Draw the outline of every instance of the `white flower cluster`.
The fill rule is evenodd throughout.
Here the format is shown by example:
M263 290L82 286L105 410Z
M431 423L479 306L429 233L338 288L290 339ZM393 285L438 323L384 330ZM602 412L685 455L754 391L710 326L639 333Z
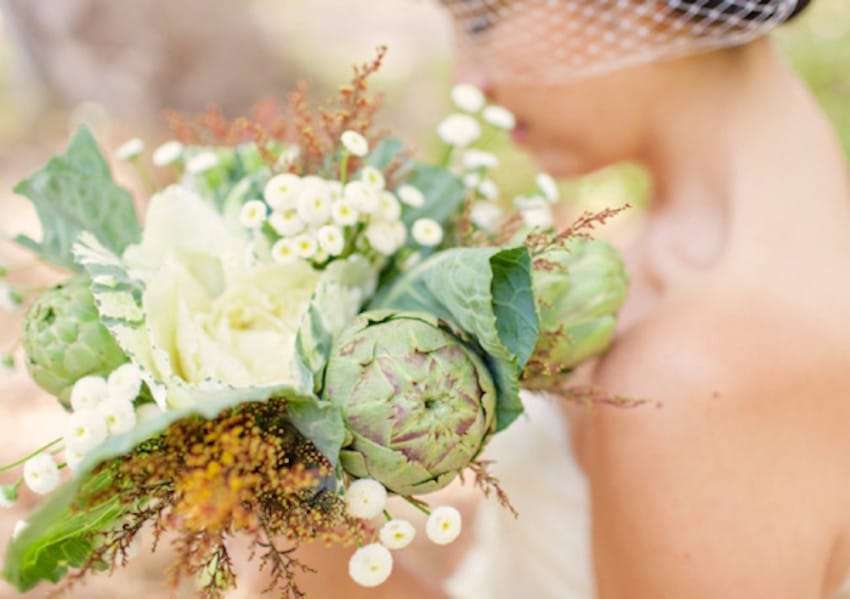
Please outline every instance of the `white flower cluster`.
M69 419L64 438L66 465L73 470L82 461L86 454L102 443L111 435L121 435L135 428L137 417L133 402L139 394L142 382L141 373L135 365L128 363L116 369L106 378L95 376L83 377L75 383L71 395L72 414ZM59 467L49 453L42 452L27 460L24 465L23 480L33 492L44 495L53 491L60 482Z
M453 102L460 112L449 115L438 125L437 132L440 138L451 147L464 148L469 146L482 136L482 127L475 115L479 115L486 125L502 130L509 131L515 129L516 123L514 115L506 108L496 105L487 105L484 93L474 85L468 84L459 84L452 89L451 96Z
M351 557L349 563L349 575L358 584L365 587L375 587L386 581L392 572L393 558L390 550L404 549L415 539L416 531L412 523L402 519L392 519L387 515L388 520L379 531L379 543L373 543L359 548ZM346 490L345 498L347 511L353 517L363 519L372 519L386 513L387 491L380 482L372 479L360 479L351 483ZM454 541L461 533L462 524L460 512L452 507L444 506L433 509L426 522L426 536L435 544L446 545Z
M402 185L394 192L387 189L384 174L376 168L368 165L361 168L355 179L350 181L328 180L314 175L302 176L290 173L279 174L269 179L264 189L263 200L252 200L244 204L240 213L240 222L245 228L260 231L267 223L276 236L271 253L277 263L289 263L301 259L320 264L354 250L363 249L357 243L361 234L372 250L383 257L395 254L407 241L408 232L401 219L404 206L419 208L426 202L423 193L411 185ZM415 241L424 246L439 245L443 236L442 226L430 219L420 219L414 225L411 232ZM348 154L361 157L369 152L368 142L361 134L347 130L342 136L341 143Z

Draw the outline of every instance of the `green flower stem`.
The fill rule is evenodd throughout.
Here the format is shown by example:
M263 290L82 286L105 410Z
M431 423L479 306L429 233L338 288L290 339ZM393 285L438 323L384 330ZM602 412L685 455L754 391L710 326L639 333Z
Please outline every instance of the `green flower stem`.
M391 514L386 509L382 511L385 518L387 521L391 521L393 518Z
M0 467L0 474L8 471L23 464L30 459L50 449L59 443L64 439L60 437L54 440L42 447L18 460L16 462Z
M444 149L443 154L438 162L439 165L444 168L448 168L450 164L451 160L455 147L449 144L446 144Z
M343 148L340 158L340 171L339 173L340 181L344 186L347 182L348 176L349 152Z
M417 509L430 517L431 512L429 508L427 503L416 499L410 496L403 496L404 500Z

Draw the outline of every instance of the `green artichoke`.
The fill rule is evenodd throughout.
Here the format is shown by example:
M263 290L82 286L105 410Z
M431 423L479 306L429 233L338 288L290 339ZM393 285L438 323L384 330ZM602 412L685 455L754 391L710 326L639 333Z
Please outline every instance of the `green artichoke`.
M341 407L349 436L341 453L342 468L355 477L376 479L391 491L401 495L429 493L445 486L478 455L495 428L496 389L491 375L481 357L445 324L429 314L408 312L374 311L361 314L340 336L333 349L327 366L323 398Z
M533 286L540 324L540 336L533 355L524 373L530 387L546 387L545 381L548 377L570 371L584 361L604 352L610 344L616 329L618 312L624 303L628 289L628 278L620 253L607 242L574 237L562 247L555 247L546 251L534 261Z
M43 293L32 305L27 313L24 325L23 345L26 352L28 369L33 379L45 390L55 395L67 409L70 405L70 393L75 382L86 375L106 375L127 361L126 356L101 321L90 288L90 280L86 277L75 277Z

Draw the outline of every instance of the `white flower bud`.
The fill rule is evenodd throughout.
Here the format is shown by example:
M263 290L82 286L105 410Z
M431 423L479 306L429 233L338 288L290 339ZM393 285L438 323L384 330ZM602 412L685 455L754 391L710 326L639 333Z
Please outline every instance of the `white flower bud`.
M539 173L536 178L536 182L539 189L546 199L552 202L559 200L559 190L556 181L549 175L545 173Z
M109 389L107 381L103 377L97 376L87 376L78 380L73 386L70 397L71 405L73 410L77 411L95 408L109 397Z
M371 214L377 210L379 202L379 192L367 184L361 181L354 181L345 185L344 192L344 197L349 200L355 209L359 212L365 214Z
M497 156L489 152L476 149L469 149L464 152L462 159L464 167L471 170L475 170L483 168L496 168L499 164L499 160Z
M145 403L136 408L136 419L138 423L142 423L150 421L159 417L164 413L160 407L155 403Z
M401 215L401 207L394 194L388 191L385 191L381 193L379 200L379 205L377 213L378 217L387 221L396 221L400 219Z
M439 137L446 143L453 146L461 147L465 147L469 145L479 138L481 131L480 125L476 119L468 115L462 114L454 114L449 116L440 123L437 130Z
M257 200L252 200L245 203L240 210L240 221L243 226L250 229L259 229L265 221L267 216L267 208L264 202Z
M414 223L411 230L413 238L421 245L430 247L438 245L443 240L443 230L441 225L435 220L428 218L421 218Z
M392 572L393 559L388 549L379 544L375 543L360 548L353 554L349 562L349 575L358 585L369 588L378 586L386 581Z
M186 165L186 171L191 174L199 174L211 169L219 164L219 158L214 152L206 151L196 155L189 160Z
M479 193L483 196L489 200L494 200L498 199L500 191L497 184L491 179L485 179L479 183L478 188Z
M107 380L108 394L110 400L122 400L131 402L136 399L141 389L142 381L142 375L138 366L132 363L126 363L113 371L109 376Z
M41 453L31 458L25 462L23 470L23 476L25 484L34 492L41 495L45 495L50 493L57 488L60 482L60 475L58 467L50 454L46 453Z
M385 179L383 174L377 169L371 166L364 166L360 174L360 179L377 191L382 191L385 187Z
M477 189L477 188L481 182L481 175L476 172L472 172L474 173L469 173L464 176L463 179L464 186L468 189Z
M515 202L518 206L526 226L533 228L538 228L547 229L552 227L554 223L554 217L550 206L544 198L536 196L525 198L519 197Z
M369 149L368 142L364 136L354 131L348 130L341 135L341 142L348 152L357 157L363 157L368 153Z
M15 525L13 531L12 535L12 539L18 538L28 526L28 522L24 520L18 520Z
M399 221L391 222L376 220L369 224L365 231L365 235L371 246L379 253L385 256L389 256L395 253L405 242L407 233L404 224Z
M408 546L414 539L416 532L414 527L409 521L400 519L389 520L379 531L379 537L382 544L389 549L394 550L402 549Z
M132 402L120 399L110 399L98 405L97 410L101 415L105 422L110 435L119 435L124 434L132 430L136 424L136 414Z
M411 207L416 208L423 206L425 203L426 199L423 193L418 189L410 185L403 185L397 189L397 194L401 202Z
M451 91L451 96L452 100L457 107L466 112L475 113L479 112L483 107L486 101L483 92L477 87L471 84L457 84Z
M351 483L346 490L345 499L347 511L350 516L362 519L370 519L376 517L382 513L386 505L387 497L387 491L381 483L373 479L358 479Z
M331 211L331 206L330 191L324 182L312 181L305 184L297 200L297 205L298 215L304 222L314 226L319 226L324 224L330 219Z
M479 201L474 203L470 212L470 219L475 226L488 232L494 232L503 216L503 211L499 205L495 203L487 201Z
M271 250L272 259L279 264L290 264L296 261L299 257L295 247L295 241L292 239L279 239L273 246Z
M64 452L65 461L68 467L72 472L76 472L79 466L85 458L85 454L70 448L66 448Z
M318 242L321 249L330 256L337 256L343 253L345 244L345 240L343 232L337 225L327 225L320 228L317 233Z
M65 436L65 446L79 453L86 454L106 440L108 433L106 422L101 414L96 409L82 409L73 413L70 417Z
M319 248L315 238L312 234L306 233L298 236L293 239L293 246L296 255L301 258L308 259L314 256Z
M290 237L296 235L304 230L305 224L298 215L298 211L294 208L286 208L278 212L273 213L269 220L269 224L277 233L283 237Z
M484 109L484 111L482 115L485 121L498 128L506 130L513 130L516 125L516 119L512 112L502 106L490 105Z
M139 157L144 150L145 146L144 141L139 138L132 138L120 146L116 149L116 155L120 160L131 161Z
M152 160L155 165L160 167L169 165L175 163L182 157L184 146L178 141L173 140L164 143L155 150L152 155Z
M301 178L296 175L288 173L273 176L266 184L264 188L264 197L267 203L275 210L280 210L286 208L294 208L298 196L303 186Z
M350 226L357 223L359 215L352 203L349 199L344 198L332 203L331 212L332 219L337 225L344 226Z
M458 538L462 529L462 520L460 512L452 506L442 506L433 510L426 522L426 534L431 541L439 545L446 545L451 543Z

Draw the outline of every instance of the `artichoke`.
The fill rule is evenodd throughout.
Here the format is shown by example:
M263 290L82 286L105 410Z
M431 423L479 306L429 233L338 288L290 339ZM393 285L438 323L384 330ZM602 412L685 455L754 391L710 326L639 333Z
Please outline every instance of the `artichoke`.
M342 467L355 478L375 478L391 491L401 495L429 493L445 486L478 455L495 428L496 390L492 377L481 357L446 324L429 314L412 312L374 311L361 314L340 336L334 346L327 366L323 398L340 407L349 433L340 456Z
M536 348L524 374L530 386L545 387L547 377L570 371L585 360L603 353L609 346L617 326L617 313L624 303L628 289L628 278L620 253L607 242L576 237L559 246L547 250L534 261L533 287L540 325L540 334Z
M57 397L67 409L70 405L70 393L75 382L86 375L106 375L127 361L125 354L101 322L90 287L90 280L86 277L75 277L45 292L29 307L24 324L23 344L27 357L27 367L33 379L44 389Z

